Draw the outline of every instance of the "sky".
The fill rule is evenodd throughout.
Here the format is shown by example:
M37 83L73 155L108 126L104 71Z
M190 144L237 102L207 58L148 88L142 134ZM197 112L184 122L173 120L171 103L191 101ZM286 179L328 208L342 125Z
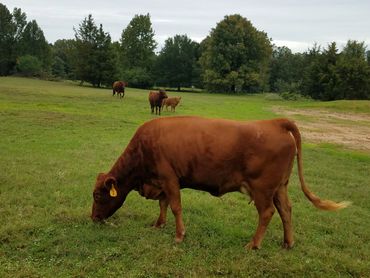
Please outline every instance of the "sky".
M91 13L97 25L102 24L104 31L109 33L114 41L119 41L122 31L136 14L150 14L155 37L160 49L166 39L177 34L186 35L197 42L201 42L219 22L223 20L226 15L239 14L251 21L254 27L265 32L275 45L288 47L294 52L305 52L316 43L326 48L329 43L336 41L340 50L349 39L364 42L370 50L370 0L314 0L308 1L280 0L261 0L257 1L243 0L208 0L188 1L166 0L92 0L88 1L68 0L1 0L2 4L6 5L10 12L16 7L26 13L28 21L35 19L43 31L47 41L53 43L59 39L74 39L74 27L77 28L84 18Z

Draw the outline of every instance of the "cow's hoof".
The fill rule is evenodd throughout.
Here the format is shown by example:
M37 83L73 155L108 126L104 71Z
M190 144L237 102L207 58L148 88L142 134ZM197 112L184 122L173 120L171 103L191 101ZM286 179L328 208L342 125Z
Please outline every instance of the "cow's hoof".
M162 222L164 223L158 223L158 222L152 225L153 228L157 228L160 229L165 227L166 223Z
M294 244L294 242L284 242L282 246L282 248L287 249L288 250L293 248Z
M184 237L175 237L175 242L177 243L181 243L183 241Z
M260 249L260 246L258 246L254 243L253 239L252 241L248 243L245 247L247 250L256 250Z
M179 235L179 234L176 235L175 240L176 243L181 243L184 239L185 235L185 231L183 232Z

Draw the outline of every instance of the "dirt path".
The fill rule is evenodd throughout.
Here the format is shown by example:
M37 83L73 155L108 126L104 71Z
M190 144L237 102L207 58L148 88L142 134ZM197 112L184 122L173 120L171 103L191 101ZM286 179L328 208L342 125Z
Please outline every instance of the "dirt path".
M303 138L308 141L317 143L321 143L325 142L330 143L339 144L351 149L360 150L370 152L370 116L365 114L361 114L341 113L315 109L311 110L303 109L287 109L283 107L276 107L272 110L278 114L292 119L297 123L301 131Z

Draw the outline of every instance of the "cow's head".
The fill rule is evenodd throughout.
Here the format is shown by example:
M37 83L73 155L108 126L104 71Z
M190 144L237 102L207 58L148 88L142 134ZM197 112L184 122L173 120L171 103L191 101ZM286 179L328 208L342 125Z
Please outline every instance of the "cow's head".
M102 173L98 175L97 179L93 193L93 201L92 212L91 217L93 221L97 222L102 221L107 218L111 216L117 209L121 207L126 197L127 193L122 192L119 188L117 184L117 180L111 175Z
M161 99L163 99L168 98L168 97L165 90L160 90L159 93Z

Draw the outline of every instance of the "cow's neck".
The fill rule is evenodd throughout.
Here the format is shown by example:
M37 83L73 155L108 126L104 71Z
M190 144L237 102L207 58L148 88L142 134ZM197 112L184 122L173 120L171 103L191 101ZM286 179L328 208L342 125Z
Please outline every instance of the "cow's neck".
M117 180L118 186L120 188L123 190L127 191L131 191L135 186L135 178L133 174L138 172L134 170L138 167L137 159L136 161L135 157L135 153L129 148L126 148L126 149L122 155L118 158L116 162L113 166L109 173L112 176Z

